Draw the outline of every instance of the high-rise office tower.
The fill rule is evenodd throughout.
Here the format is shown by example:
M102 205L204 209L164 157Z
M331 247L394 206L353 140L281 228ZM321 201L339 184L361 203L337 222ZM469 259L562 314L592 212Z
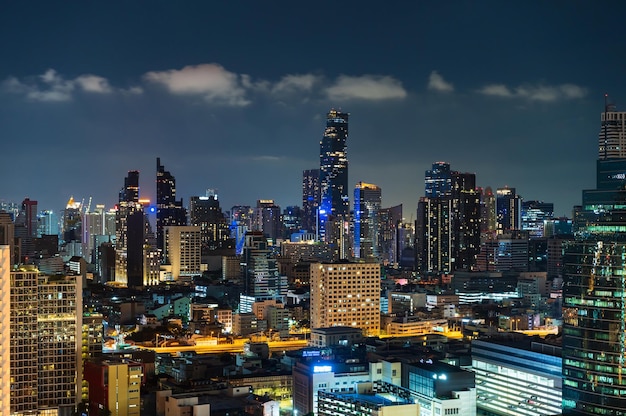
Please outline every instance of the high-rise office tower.
M449 163L445 162L436 162L432 165L432 169L425 171L425 196L429 198L445 196L450 194L452 185L452 174Z
M160 158L157 157L156 186L156 205L157 209L156 218L156 231L157 245L158 249L163 250L163 228L166 226L182 226L187 225L186 211L183 206L182 199L179 201L176 200L176 182L174 176L161 165Z
M379 236L379 244L382 263L394 265L399 264L402 248L402 238L399 231L402 227L403 213L401 204L396 206L385 208L381 208L378 213L378 221L380 229Z
M498 188L496 192L496 209L497 231L499 233L503 233L512 230L521 230L521 197L516 194L516 188L503 187L505 188Z
M191 196L190 201L189 210L191 226L199 226L201 230L202 246L203 255L209 251L228 247L229 237L230 239L228 224L220 206L217 194L213 192L207 192L206 196Z
M62 215L62 226L61 235L63 243L68 243L73 241L80 242L82 226L82 214L81 216L82 203L74 200L73 196L71 196L67 203Z
M601 115L601 128L598 141L599 145L598 159L626 159L626 112L617 112L614 104L609 104L608 101L605 105L605 110ZM608 100L608 95L604 97Z
M38 366L37 371L38 407L40 414L44 414L48 411L57 411L60 416L69 416L73 414L81 396L80 390L82 386L82 360L81 351L82 329L82 279L80 275L66 276L64 277L39 275L37 282L37 332L39 336L37 347Z
M312 232L317 234L318 210L320 202L320 170L318 169L303 170L302 195L302 229Z
M365 335L378 336L380 329L380 263L364 263L334 262L332 263L312 263L310 269L310 283L311 287L310 304L311 328L321 328L337 326L347 326L361 329Z
M33 238L37 238L37 218L38 208L37 210L38 202L36 201L28 199L30 198L25 198L22 203L22 208L20 214L24 216L24 220L23 222L26 228L26 232L29 237Z
M115 249L116 253L115 272L115 282L132 287L141 287L143 283L143 276L145 231L146 227L143 208L139 201L139 171L129 171L124 186L120 192L120 197L116 219L116 240Z
M495 233L497 229L496 200L496 199L491 187L487 187L481 190L481 232L487 234Z
M287 293L287 278L280 275L277 262L275 255L269 247L267 239L262 232L256 231L250 231L245 234L245 242L241 259L241 271L244 284L244 289L240 299L240 313L247 313L252 312L252 304L255 302L274 299L283 301Z
M348 164L346 143L348 136L348 122L349 114L332 109L327 115L325 132L320 142L320 203L318 215L319 233L325 241L330 242L327 238L328 221L343 221L349 213L348 178Z
M238 205L231 208L230 215L230 223L229 227L230 231L230 235L235 241L235 248L237 256L241 254L245 243L245 236L247 232L253 229L253 209L249 206L242 206Z
M626 310L624 269L626 265L626 165L626 154L624 150L624 124L626 120L626 113L616 112L612 106L607 106L601 117L602 124L599 136L599 158L597 162L597 189L583 191L583 204L579 214L585 221L580 221L579 240L565 243L563 280L563 416L591 415L624 416L626 407L626 318Z
M164 246L164 260L171 268L172 277L176 280L182 277L190 277L202 274L201 265L201 251L202 241L201 236L202 232L200 226L168 226L163 229L165 245Z
M553 219L554 203L546 203L542 201L523 201L521 209L521 229L529 232L529 238L541 238L545 236L544 229L545 224Z
M281 219L282 224L281 228L283 231L283 238L288 241L293 233L299 232L302 228L302 209L298 206L287 206L283 211Z
M281 211L279 206L274 203L274 200L269 199L267 200L257 200L257 205L254 210L253 219L253 230L263 232L263 234L275 244L277 240L282 237Z
M36 414L38 407L38 341L40 336L38 332L37 312L38 308L37 283L38 271L31 266L27 268L23 267L10 272L10 358L11 394L1 398L10 402L10 410L7 414ZM2 319L7 319L5 314Z
M452 171L446 162L436 162L431 170L426 171L425 188L429 196L421 198L418 202L418 207L416 225L416 267L422 272L450 272L455 270L470 269L475 263L476 256L480 249L480 226L481 222L480 193L476 190L475 181L475 174Z
M354 191L354 242L353 246L355 258L372 258L379 259L380 255L380 225L378 216L382 203L382 195L381 188L376 185L362 182L358 182Z

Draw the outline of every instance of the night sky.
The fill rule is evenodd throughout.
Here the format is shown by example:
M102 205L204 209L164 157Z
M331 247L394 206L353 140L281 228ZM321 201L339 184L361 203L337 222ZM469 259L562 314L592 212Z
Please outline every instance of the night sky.
M113 206L128 170L140 170L141 197L155 199L156 156L177 179L177 199L204 194L206 188L217 188L223 210L237 204L255 205L257 199L273 199L282 207L301 204L302 170L319 167L319 145L328 109L335 108L350 112L348 147L350 187L362 180L382 187L383 207L403 203L405 219L414 219L418 198L424 194L424 172L436 161L448 161L454 170L476 173L478 186L515 187L525 200L555 202L555 214L570 216L572 206L581 202L581 190L595 187L595 159L605 92L620 110L626 111L626 2L620 1L269 1L151 1L119 2L91 1L35 2L1 2L0 11L0 142L0 201L19 202L26 197L38 200L40 209L60 210L71 196Z

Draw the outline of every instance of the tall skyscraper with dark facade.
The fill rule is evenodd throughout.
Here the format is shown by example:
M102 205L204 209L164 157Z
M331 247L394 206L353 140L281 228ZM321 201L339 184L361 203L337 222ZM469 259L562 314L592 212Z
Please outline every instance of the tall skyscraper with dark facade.
M115 249L116 253L115 272L115 282L133 287L141 287L143 283L144 246L145 236L145 223L143 207L139 202L139 171L129 171L119 195L120 196L116 218L116 238Z
M164 241L163 240L163 228L166 226L182 226L187 225L186 211L183 205L182 199L179 201L176 200L176 184L175 177L161 165L160 158L157 157L156 186L156 205L157 209L156 222L156 227L157 249L163 250Z
M189 210L191 226L199 226L201 230L202 251L204 255L209 251L228 247L228 243L230 239L230 231L228 226L228 222L221 209L217 195L208 191L206 196L191 196L190 201Z
M327 115L325 132L320 142L320 183L319 234L327 241L330 236L329 230L330 226L329 221L343 221L349 212L348 177L347 141L348 135L348 124L349 114L332 109Z
M402 224L403 218L403 206L401 204L396 206L380 209L378 213L380 231L379 236L381 260L383 264L388 264L395 265L400 263L402 252L404 248L404 240L403 235L405 231ZM412 239L409 241L412 243Z
M521 197L516 194L516 188L503 187L505 188L498 188L496 192L496 209L497 231L499 233L503 233L512 230L521 230Z
M379 212L381 208L382 200L382 195L381 188L376 185L362 182L358 182L354 191L354 242L353 246L355 258L380 258L380 245L379 241L380 235Z
M449 272L461 269L470 269L475 263L476 256L480 249L480 226L481 220L480 195L475 185L475 173L462 173L450 170L449 164L442 162L436 162L431 169L426 171L425 178L425 188L427 196L420 198L418 205L416 225L416 266L422 272Z
M601 118L602 124L599 136L599 157L597 163L596 189L583 191L582 215L584 219L578 240L566 243L564 259L563 314L563 415L605 415L614 416L626 414L626 280L623 272L626 267L626 155L623 148L626 136L626 113L614 111L613 106L607 106Z
M318 209L320 202L320 170L318 169L303 170L302 193L302 228L310 232L317 233L317 221Z

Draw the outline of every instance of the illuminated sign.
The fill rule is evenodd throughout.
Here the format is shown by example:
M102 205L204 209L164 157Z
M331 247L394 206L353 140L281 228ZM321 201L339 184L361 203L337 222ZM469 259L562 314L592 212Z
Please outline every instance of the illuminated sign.
M320 365L318 366L314 366L313 368L313 372L316 373L323 373L332 372L332 366L324 365Z

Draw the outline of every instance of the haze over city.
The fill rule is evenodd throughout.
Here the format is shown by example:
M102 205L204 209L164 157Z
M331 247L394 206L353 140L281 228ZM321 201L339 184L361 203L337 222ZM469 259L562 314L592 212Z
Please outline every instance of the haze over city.
M128 170L140 170L141 197L154 199L155 157L160 156L165 167L176 176L178 199L203 194L206 188L217 188L224 210L235 204L253 205L257 199L274 199L280 206L301 205L302 170L319 167L319 145L328 109L337 108L350 113L350 132L348 140L349 184L366 181L381 186L384 207L404 203L406 219L414 215L417 199L424 194L424 172L436 161L448 161L454 170L476 173L477 186L513 186L524 199L555 202L555 215L571 215L572 206L581 202L581 189L593 188L599 122L606 92L619 109L624 110L624 60L615 48L626 32L621 20L626 8L623 2L468 2L432 3L324 2L309 3L275 2L182 3L138 2L121 5L98 3L7 3L0 10L0 45L3 55L0 71L0 135L4 143L0 200L19 203L25 196L39 201L39 208L60 210L71 196L113 206Z

